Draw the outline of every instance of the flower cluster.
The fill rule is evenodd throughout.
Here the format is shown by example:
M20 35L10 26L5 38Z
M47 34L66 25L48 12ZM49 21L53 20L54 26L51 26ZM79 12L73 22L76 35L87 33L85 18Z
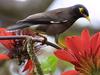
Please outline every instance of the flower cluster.
M27 70L30 70L30 72L33 67L32 59L31 61L29 58L27 52L27 50L23 52L22 51L22 50L25 40L20 39L14 40L16 39L9 40L11 39L7 40L0 40L0 44L1 44L8 50L8 54L0 54L0 60L3 59L8 59L8 56L10 60L11 59L17 57L19 61L19 63L23 63L21 62L24 61L25 59L29 59L28 60L23 70L23 72ZM14 32L10 32L8 31L4 28L0 28L0 36L11 36L22 35L26 35L33 36L34 38L35 34L32 30L27 28L28 29L24 29L20 31L15 32L14 30Z
M69 36L65 38L65 42L66 42L67 49L58 50L53 53L59 58L63 60L71 63L75 66L75 70L74 71L70 71L62 73L62 75L100 75L100 32L98 32L92 36L91 37L87 29L84 29L81 34L81 36Z

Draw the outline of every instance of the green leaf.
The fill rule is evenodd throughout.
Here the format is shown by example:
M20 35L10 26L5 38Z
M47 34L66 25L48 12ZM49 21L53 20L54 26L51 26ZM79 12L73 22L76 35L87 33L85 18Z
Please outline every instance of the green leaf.
M43 60L41 64L42 70L43 68L44 73L48 73L52 72L52 73L56 70L56 66L58 59L54 56L49 56L48 58Z

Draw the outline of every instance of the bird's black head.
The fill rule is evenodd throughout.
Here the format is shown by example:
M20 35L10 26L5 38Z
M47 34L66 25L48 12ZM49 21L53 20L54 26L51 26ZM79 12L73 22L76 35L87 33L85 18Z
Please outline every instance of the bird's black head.
M76 16L81 17L83 17L87 19L88 21L89 19L89 13L87 9L87 8L80 4L76 4L78 5L75 5L72 7L74 12L76 13Z

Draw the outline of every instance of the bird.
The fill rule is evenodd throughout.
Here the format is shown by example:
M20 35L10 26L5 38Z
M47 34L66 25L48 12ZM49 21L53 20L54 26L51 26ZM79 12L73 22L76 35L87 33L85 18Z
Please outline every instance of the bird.
M84 5L80 4L78 4L68 7L64 8L60 8L52 10L39 13L34 14L29 16L24 19L17 21L16 24L11 26L7 28L9 31L14 30L21 29L32 26L32 27L34 30L44 32L48 35L54 36L58 36L72 26L76 20L77 21L79 18L83 18L81 17L88 19L86 20L90 20L89 17L89 13L87 9Z
M32 26L35 26L36 28L36 30L38 30L46 32L46 34L50 35L54 35L59 34L63 32L73 25L74 22L78 19L82 17L87 18L85 19L89 20L89 15L88 11L86 7L80 4L75 5L70 7L65 8L61 8L53 10L40 13L34 14L29 16L24 19L17 22L16 23L16 24L7 28L8 30L12 30L21 29Z

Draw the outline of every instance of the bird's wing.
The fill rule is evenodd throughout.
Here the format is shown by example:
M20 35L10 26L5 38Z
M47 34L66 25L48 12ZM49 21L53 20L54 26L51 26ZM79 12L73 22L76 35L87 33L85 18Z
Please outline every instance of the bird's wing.
M17 22L16 23L15 25L8 27L8 30L13 30L25 28L33 25L42 24L40 25L44 24L48 25L53 24L59 24L64 23L68 21L67 18L69 17L66 17L66 14L69 13L65 11L65 8L60 8L62 9L51 10L53 11L48 11L43 13L39 13L37 14L31 15L28 17L24 19ZM68 15L67 14L67 16L68 16Z
M69 16L68 14L66 18L66 14L69 13L65 11L65 8L61 8L59 9L53 10L45 12L32 15L31 15L24 19L17 22L18 23L24 22L25 23L39 24L55 24L64 23L68 21L67 18Z

